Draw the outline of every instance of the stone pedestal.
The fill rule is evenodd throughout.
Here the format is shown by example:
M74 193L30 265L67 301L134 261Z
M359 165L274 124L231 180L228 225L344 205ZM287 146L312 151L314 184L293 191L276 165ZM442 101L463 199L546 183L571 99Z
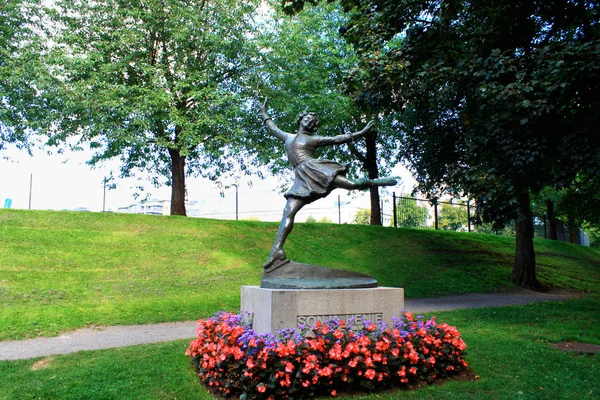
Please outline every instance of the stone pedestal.
M274 332L278 329L289 328L296 328L300 325L310 326L319 321L325 322L335 318L347 321L354 316L355 329L362 329L362 321L369 320L374 322L381 321L391 324L393 316L400 316L404 308L404 290L400 288L383 287L359 289L277 289L261 288L257 286L242 286L241 297L241 311L253 314L253 326L256 333Z

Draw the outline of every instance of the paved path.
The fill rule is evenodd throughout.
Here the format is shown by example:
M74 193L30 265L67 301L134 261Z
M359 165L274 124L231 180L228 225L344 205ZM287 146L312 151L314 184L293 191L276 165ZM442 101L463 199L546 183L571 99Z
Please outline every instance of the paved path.
M196 321L165 323L149 325L114 326L94 328L87 328L65 333L57 337L29 339L25 340L0 342L0 360L15 360L70 353L85 350L94 350L112 348L182 339L190 339L195 336ZM448 296L435 298L409 299L405 300L405 308L409 311L416 313L453 310L464 308L496 307L510 305L519 305L542 301L562 300L576 297L576 295L560 293L542 293L523 290L503 293L471 294Z

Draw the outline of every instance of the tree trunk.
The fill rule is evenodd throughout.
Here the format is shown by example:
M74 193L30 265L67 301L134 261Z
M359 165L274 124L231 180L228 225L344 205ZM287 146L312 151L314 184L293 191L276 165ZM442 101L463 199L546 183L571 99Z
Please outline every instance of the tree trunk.
M377 134L373 132L365 136L366 142L366 158L364 164L368 174L368 178L372 180L378 178L379 174L377 162L377 147L376 149ZM382 212L380 204L379 187L370 187L370 202L371 210L370 225L382 225Z
M576 225L574 216L570 213L569 213L567 217L567 221L569 233L569 243L576 243L577 241L577 236L578 230Z
M516 239L516 250L512 276L513 282L522 287L536 290L541 286L536 277L536 265L533 241L533 223L531 213L530 199L528 189L522 189L519 195L519 210L518 215L515 221Z
M548 239L555 240L557 240L557 230L556 221L554 215L554 202L549 199L545 200L545 201L547 209L548 229Z
M382 216L380 203L380 199L379 192L377 187L371 187L370 190L370 202L371 206L370 225L382 225L381 215Z
M186 216L185 201L185 156L181 156L179 149L169 149L169 153L171 158L171 185L172 189L171 198L171 215L179 215Z

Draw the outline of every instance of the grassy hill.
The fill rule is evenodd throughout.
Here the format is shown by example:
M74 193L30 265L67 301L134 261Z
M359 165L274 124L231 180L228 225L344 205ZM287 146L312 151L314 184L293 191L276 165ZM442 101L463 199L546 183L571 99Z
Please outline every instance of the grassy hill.
M145 323L197 319L222 309L239 310L240 285L259 285L262 267L277 230L277 223L230 221L137 215L13 210L1 209L0 217L0 340L52 335L84 326ZM459 293L511 290L510 276L514 253L514 238L491 235L350 225L320 224L297 224L286 245L288 256L297 261L369 273L383 286L405 287L406 297L425 297ZM538 265L538 277L542 284L555 288L600 293L600 253L592 249L562 242L535 240Z

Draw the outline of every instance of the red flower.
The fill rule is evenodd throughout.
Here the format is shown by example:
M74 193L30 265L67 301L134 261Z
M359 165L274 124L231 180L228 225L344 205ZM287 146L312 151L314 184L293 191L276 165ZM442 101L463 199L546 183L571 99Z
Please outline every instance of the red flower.
M191 342L186 354L194 358L200 379L208 386L215 388L220 395L236 397L245 393L250 397L264 400L269 385L274 381L278 383L275 395L270 395L269 399L290 398L289 388L294 388L294 396L304 397L317 390L322 390L328 387L332 396L338 394L334 385L342 383L349 390L361 385L367 380L381 382L380 387L390 385L393 376L397 374L396 383L408 384L410 379L433 379L442 371L448 375L463 370L468 364L463 358L463 351L466 347L456 328L445 324L437 325L433 319L426 323L419 317L416 321L410 312L404 316L409 322L401 332L398 328L380 331L373 323L364 328L371 333L349 331L341 321L338 329L331 329L332 325L320 323L312 329L310 338L277 340L271 345L271 340L262 335L245 339L240 339L249 332L239 316L221 313L207 320L198 322L197 338ZM376 366L385 366L385 371L378 372ZM388 357L394 357L395 362L388 361ZM398 361L404 364L396 367Z
M286 372L291 373L294 371L294 367L292 363L288 362L286 362L285 367Z
M407 367L403 366L402 367L398 372L398 376L403 377L407 376L406 375L406 368Z

